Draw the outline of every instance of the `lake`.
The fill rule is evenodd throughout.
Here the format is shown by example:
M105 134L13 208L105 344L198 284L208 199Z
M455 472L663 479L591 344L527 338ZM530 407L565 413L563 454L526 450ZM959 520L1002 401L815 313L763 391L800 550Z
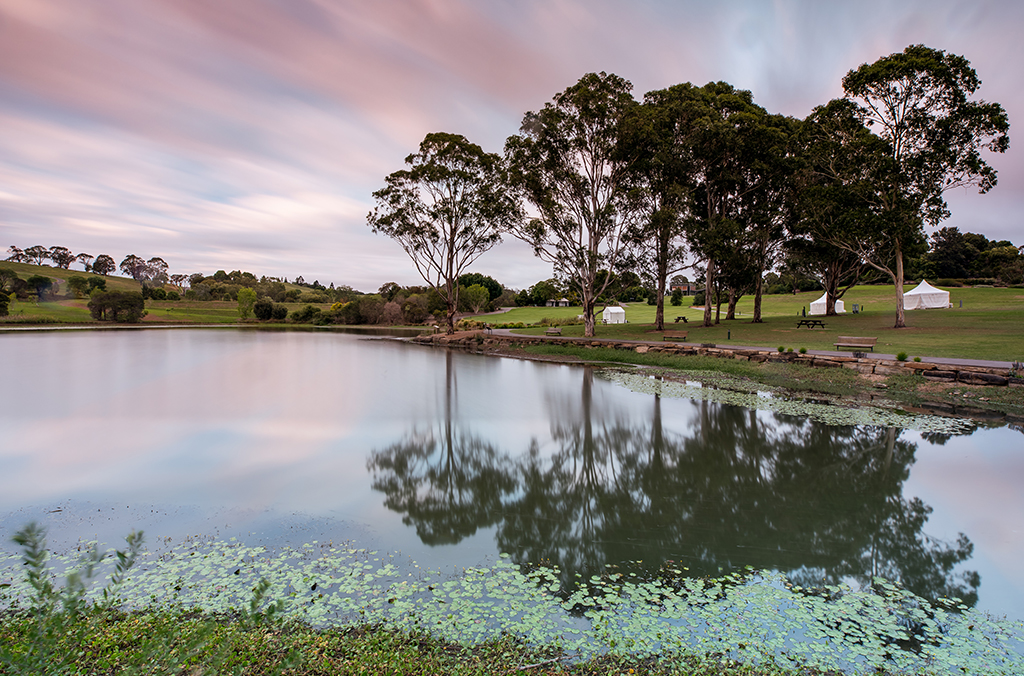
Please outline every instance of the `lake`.
M1020 560L1024 560L1024 436L1010 427L976 427L956 436L870 426L829 426L795 415L641 392L622 386L597 369L481 356L338 332L174 328L165 330L41 331L0 333L3 381L0 407L0 535L8 552L12 533L33 518L48 525L53 545L68 548L80 537L115 544L132 528L144 528L150 548L198 534L276 545L342 540L404 556L424 568L446 571L493 563L504 552L514 561L558 565L565 586L578 574L588 577L611 563L650 573L669 560L698 576L717 576L751 567L781 571L798 584L863 583L875 574L898 580L923 597L955 595L989 612L1024 618Z

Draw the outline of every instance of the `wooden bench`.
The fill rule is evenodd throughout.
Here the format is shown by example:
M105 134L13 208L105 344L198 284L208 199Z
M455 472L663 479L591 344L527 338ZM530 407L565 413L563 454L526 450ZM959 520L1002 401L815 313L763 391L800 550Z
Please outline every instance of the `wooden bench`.
M840 348L845 347L859 349L867 348L873 351L873 347L877 342L878 338L870 337L838 336L838 340L834 344L836 348Z
M684 323L688 323L688 321L687 317L683 316L678 316L674 319L675 323L679 323L681 321Z
M676 340L685 342L687 340L688 332L686 331L665 331L663 334L663 341L674 341Z
M561 327L552 327L545 330L545 335L552 336L561 336Z
M825 324L823 320L813 319L802 319L797 322L797 328L803 327L814 328L819 328L826 329Z

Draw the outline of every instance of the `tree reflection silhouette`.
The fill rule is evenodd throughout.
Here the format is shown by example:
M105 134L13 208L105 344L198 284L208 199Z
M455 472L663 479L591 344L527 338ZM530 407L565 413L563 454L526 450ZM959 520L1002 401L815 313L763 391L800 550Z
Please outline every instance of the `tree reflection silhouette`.
M471 434L455 423L456 381L451 352L447 352L442 419L433 427L423 430L412 430L401 442L372 453L367 465L373 476L372 488L385 494L385 506L403 515L403 523L415 526L417 535L427 545L454 544L501 519L502 498L513 490L516 484L513 464L491 444Z
M901 494L917 449L894 429L828 426L805 419L705 402L694 402L695 418L685 433L665 429L661 399L655 394L649 420L619 419L594 402L594 370L582 368L580 398L549 400L552 451L546 454L536 438L516 463L492 445L464 432L452 415L453 377L450 372L444 418L439 430L408 434L407 439L371 457L375 488L386 494L386 505L415 526L424 543L455 542L483 526L498 524L497 545L516 561L557 566L568 588L578 573L586 578L606 571L606 564L629 562L653 575L666 560L688 568L691 575L719 576L748 567L783 571L799 584L808 587L851 580L867 585L875 575L899 582L922 597L958 596L970 606L977 602L978 574L957 572L957 567L971 557L974 547L963 533L955 543L938 542L923 533L931 507Z

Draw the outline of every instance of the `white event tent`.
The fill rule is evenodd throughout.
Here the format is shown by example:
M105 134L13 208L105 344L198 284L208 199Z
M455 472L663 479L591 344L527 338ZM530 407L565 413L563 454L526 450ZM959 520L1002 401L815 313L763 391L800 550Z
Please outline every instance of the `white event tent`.
M610 306L605 308L602 314L602 319L603 323L608 324L626 323L625 311L622 307L614 306Z
M949 292L941 290L932 286L924 279L919 285L912 290L904 294L904 310L940 308L946 308L950 307L950 296Z
M818 299L810 304L810 309L808 314L813 315L826 315L826 301L827 293L824 294ZM836 313L845 313L845 308L844 303L841 299L835 300L835 309Z

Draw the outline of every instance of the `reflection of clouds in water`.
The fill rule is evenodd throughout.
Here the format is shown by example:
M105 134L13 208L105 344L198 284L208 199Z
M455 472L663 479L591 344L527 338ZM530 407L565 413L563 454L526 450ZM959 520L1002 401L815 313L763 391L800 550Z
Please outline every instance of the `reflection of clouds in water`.
M1021 570L1020 563L1024 558L1024 493L1020 487L1024 479L1024 455L1020 454L1021 434L1007 427L995 429L979 429L974 435L953 437L941 446L931 446L919 453L914 470L905 485L906 494L917 496L934 508L926 529L929 534L951 542L959 531L967 533L976 546L972 567L978 570L982 578L980 607L1013 613L1024 607L1024 590L1020 582Z
M0 449L0 497L8 508L70 497L191 504L340 516L370 524L394 549L415 546L435 557L465 565L466 552L498 553L494 541L552 557L549 544L562 537L565 557L584 561L597 540L595 566L611 560L690 557L716 568L740 560L783 568L804 565L812 554L821 566L835 565L832 554L800 539L817 533L830 543L847 541L852 555L859 551L866 533L878 533L892 515L907 506L878 500L878 490L901 502L900 483L913 462L915 436L900 435L894 459L878 429L827 427L803 418L631 391L578 367L485 357L316 332L178 330L0 337L0 343L26 364L45 361L45 368L25 371L14 380L29 396L0 412L12 446ZM415 502L427 492L398 492L431 534L462 533L479 495L502 494L503 525L484 518L475 534L443 553L424 544L372 487L368 455L394 447L415 431L432 430L437 445L446 406L451 416L455 452L450 465L436 450L398 476L430 478L435 500ZM992 494L979 478L977 485L944 485L928 494L908 489L902 496L919 496L940 514L968 489L989 506ZM937 529L935 516L922 530L952 542L961 531L976 541L988 527L980 520ZM756 554L758 534L775 530L797 554ZM1020 553L997 541L992 552L1006 568L1015 565ZM460 490L469 498L458 515L446 516L441 504ZM513 532L509 519L538 534L537 547ZM831 511L830 502L850 498L851 512ZM578 519L563 516L557 503L577 512ZM1000 511L987 506L978 516L986 518ZM918 440L923 455L932 454L929 444ZM533 441L539 454L527 459ZM760 549L779 550L778 541Z

